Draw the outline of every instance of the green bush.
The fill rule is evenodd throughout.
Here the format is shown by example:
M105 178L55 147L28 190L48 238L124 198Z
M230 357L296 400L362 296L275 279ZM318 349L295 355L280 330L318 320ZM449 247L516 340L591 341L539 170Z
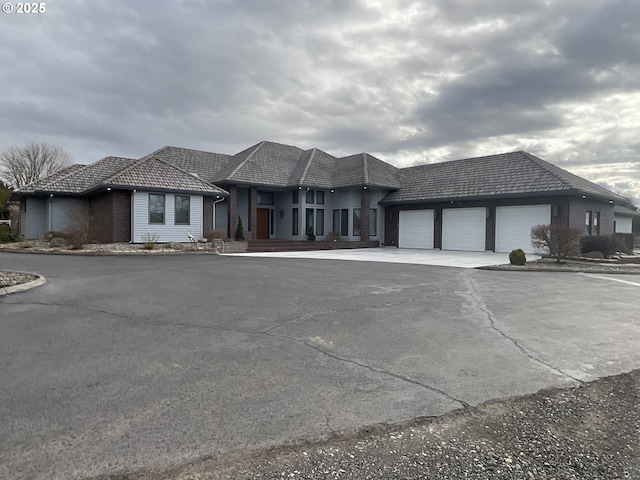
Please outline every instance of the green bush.
M7 225L2 224L1 226L0 224L0 243L10 243L18 241L18 236L12 232L9 226Z
M236 230L235 235L235 240L237 241L241 241L245 240L243 223L241 218L238 214L238 221Z
M525 252L521 249L515 249L510 252L509 256L509 260L511 264L516 265L525 265L526 263L526 257Z
M307 239L310 241L315 241L316 239L316 237L313 230L313 227L309 227L307 231Z

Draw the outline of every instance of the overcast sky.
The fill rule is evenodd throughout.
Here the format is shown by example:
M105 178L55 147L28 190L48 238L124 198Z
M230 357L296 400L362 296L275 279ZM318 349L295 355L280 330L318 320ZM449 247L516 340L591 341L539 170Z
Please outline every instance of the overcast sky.
M630 191L640 203L640 0L444 0L422 1L386 0L95 0L91 1L49 0L43 13L19 14L15 12L0 14L0 149L33 141L53 142L68 151L76 163L90 163L109 154L138 158L166 144L232 154L265 139L306 148L316 147L338 156L366 151L399 167L523 149L615 191Z

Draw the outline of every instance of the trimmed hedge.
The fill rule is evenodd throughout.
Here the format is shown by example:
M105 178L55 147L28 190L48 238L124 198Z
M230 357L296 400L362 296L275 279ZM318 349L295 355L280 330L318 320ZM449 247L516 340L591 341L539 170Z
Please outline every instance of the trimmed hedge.
M582 254L594 251L600 251L605 257L610 256L620 251L627 251L626 247L622 241L615 235L600 235L596 236L585 236L582 238L581 249Z

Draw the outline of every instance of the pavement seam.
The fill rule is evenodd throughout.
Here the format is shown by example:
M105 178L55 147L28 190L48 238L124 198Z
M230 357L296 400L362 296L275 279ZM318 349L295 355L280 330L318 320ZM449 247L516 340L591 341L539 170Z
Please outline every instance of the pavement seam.
M534 356L514 338L508 335L495 325L496 320L493 313L478 296L478 288L473 280L469 271L465 271L465 273L462 277L469 289L464 292L457 292L459 295L468 297L471 301L473 306L482 312L486 316L489 323L489 328L493 330L509 341L528 358L542 365L551 370L577 382L581 385L587 384L586 382L573 376L554 366Z

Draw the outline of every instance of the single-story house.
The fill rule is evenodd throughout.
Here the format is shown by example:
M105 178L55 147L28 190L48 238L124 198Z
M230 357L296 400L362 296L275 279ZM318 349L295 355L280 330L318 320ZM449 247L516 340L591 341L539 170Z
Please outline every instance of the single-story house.
M29 238L41 235L48 230L64 229L70 208L80 203L98 226L99 240L109 242L140 242L144 233L157 233L160 241L186 241L187 235L202 236L215 226L232 237L241 218L247 239L304 240L311 231L320 240L338 237L346 241L377 242L382 245L410 248L465 250L508 252L516 247L531 252L530 230L533 225L554 223L579 228L588 235L607 234L625 229L632 205L623 197L523 151L403 168L398 168L366 153L339 158L318 149L303 150L298 147L263 141L234 155L227 155L166 146L138 160L107 157L91 165L75 166L15 191L23 207L23 235Z

